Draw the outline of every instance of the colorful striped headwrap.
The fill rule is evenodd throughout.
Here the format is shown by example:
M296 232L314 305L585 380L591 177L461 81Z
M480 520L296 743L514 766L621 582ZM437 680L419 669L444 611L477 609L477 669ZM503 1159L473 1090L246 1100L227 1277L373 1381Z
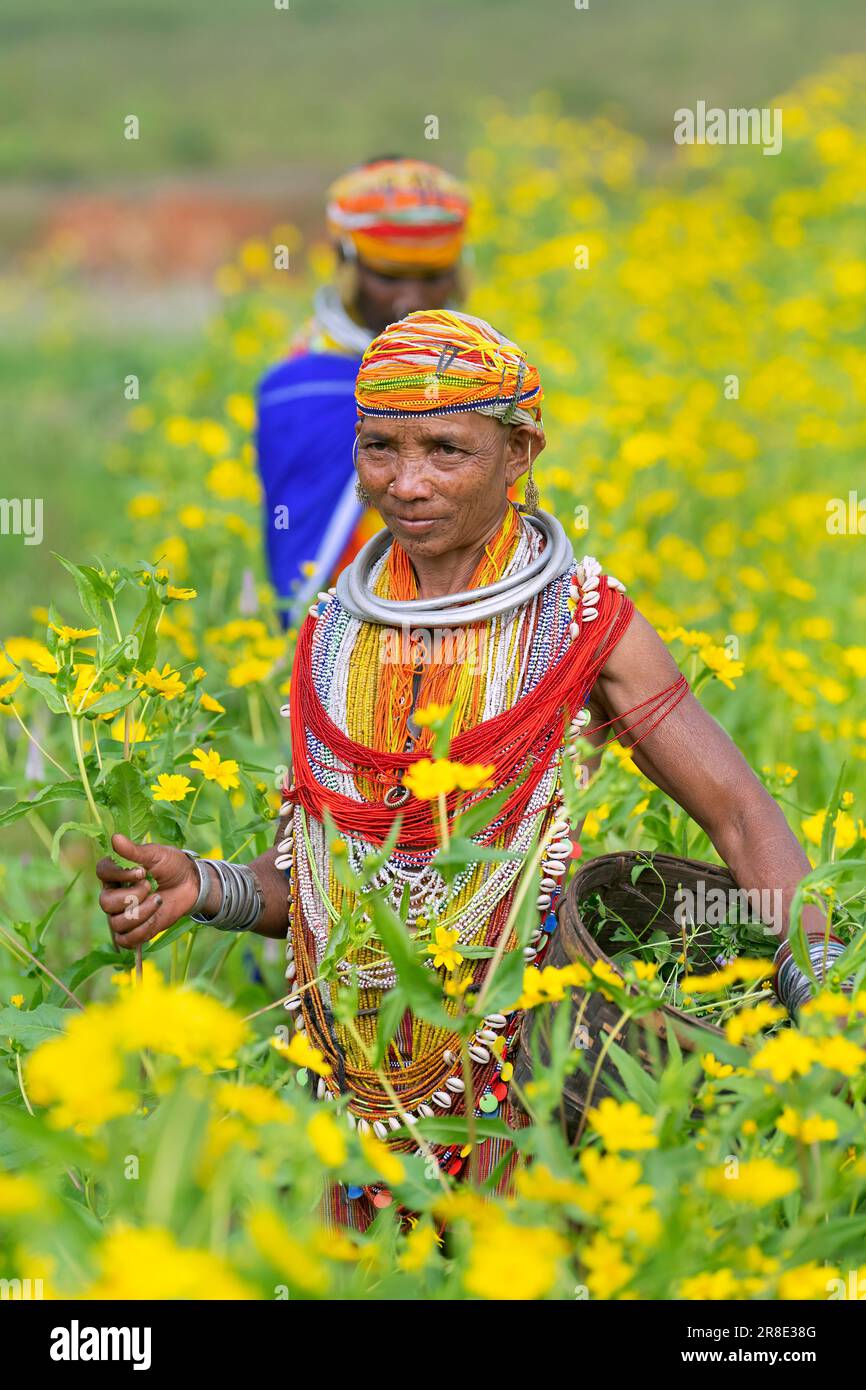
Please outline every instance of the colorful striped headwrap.
M419 270L442 270L454 265L460 255L470 204L466 193L457 179L438 167L416 159L384 159L348 171L332 185L328 195L327 220L330 235L348 251L374 269L389 273L410 275Z
M365 351L356 380L355 393L359 416L395 418L439 415L473 410L492 416L506 424L540 424L543 394L539 374L522 350L482 319L448 309L413 312L378 335Z

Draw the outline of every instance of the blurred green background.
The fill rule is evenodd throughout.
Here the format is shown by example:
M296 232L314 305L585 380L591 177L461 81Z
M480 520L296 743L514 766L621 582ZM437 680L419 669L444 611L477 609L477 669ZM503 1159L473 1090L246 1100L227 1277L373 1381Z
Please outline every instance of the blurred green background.
M122 380L132 372L147 382L161 367L176 368L199 341L215 302L214 271L242 238L286 219L317 235L324 188L339 169L375 152L406 152L434 158L458 171L492 102L520 113L539 90L556 92L566 115L609 114L650 143L658 163L672 155L673 111L700 98L719 105L759 105L834 55L866 47L866 14L855 0L731 0L724 8L707 0L594 0L581 12L568 0L436 0L289 0L285 10L266 0L76 0L5 0L0 17L0 314L0 405L3 420L0 495L45 498L44 544L27 548L15 537L0 537L0 593L6 633L15 630L50 592L61 603L67 590L50 550L83 558L123 522L114 477L106 468L127 413ZM123 119L133 113L140 121L140 140L123 139ZM440 140L424 140L424 120L439 117Z

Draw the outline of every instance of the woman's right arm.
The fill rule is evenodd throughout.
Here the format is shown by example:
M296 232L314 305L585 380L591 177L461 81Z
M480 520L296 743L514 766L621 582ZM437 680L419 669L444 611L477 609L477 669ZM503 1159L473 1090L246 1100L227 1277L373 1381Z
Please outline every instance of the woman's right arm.
M194 862L180 849L160 844L138 844L120 833L112 836L112 847L116 853L133 862L134 867L123 867L110 857L103 857L95 868L102 885L98 903L106 914L115 945L119 948L133 949L170 927L193 910L199 891L199 876ZM264 911L253 929L257 934L274 938L286 938L288 926L288 882L283 872L275 867L276 843L284 836L284 821L277 821L275 845L247 866L253 871L264 898ZM214 917L222 904L222 887L215 873L205 868L211 886L199 912Z

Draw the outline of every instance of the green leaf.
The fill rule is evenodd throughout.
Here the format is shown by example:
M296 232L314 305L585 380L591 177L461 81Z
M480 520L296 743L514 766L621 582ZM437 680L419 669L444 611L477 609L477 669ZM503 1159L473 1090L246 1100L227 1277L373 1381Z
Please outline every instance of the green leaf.
M647 1113L654 1113L658 1104L659 1087L657 1081L623 1048L618 1043L612 1042L609 1048L608 1055L622 1077L627 1094Z
M30 1050L50 1038L57 1037L63 1033L71 1015L69 1009L63 1009L47 1003L43 1003L31 1010L23 1010L13 1006L0 1009L0 1038L4 1041L10 1038Z
M515 789L517 782L507 785L488 796L482 796L460 811L454 822L454 834L468 840L491 824L496 820L505 802Z
M467 1122L465 1117L422 1119L412 1127L412 1134L418 1133L431 1143L449 1143L467 1139ZM475 1130L479 1139L494 1138L505 1138L513 1142L517 1148L525 1147L529 1139L527 1130L512 1129L501 1120L477 1118L475 1122Z
M101 946L92 949L66 970L58 973L58 977L72 993L86 980L102 969L108 967L115 969L124 965L125 960L131 957L131 953L123 953L112 947ZM57 985L52 985L47 996L47 1001L52 1004L56 1004L67 997Z
M372 1065L376 1068L381 1067L392 1039L408 1006L407 996L401 988L397 987L387 992L382 999L379 1009L375 1044L372 1054Z
M370 893L364 898L374 922L377 934L394 965L400 984L405 991L409 1006L420 1017L441 1027L453 1027L453 1018L443 1006L440 980L430 969L421 964L414 943L410 938L404 924L385 900L383 894Z
M525 962L522 947L518 948L504 955L496 969L488 989L486 982L483 991L484 1010L486 1014L500 1012L512 1008L522 992L522 985Z
M61 714L66 712L64 703L53 682L48 676L39 674L21 667L20 672L26 684L41 695L51 712Z
M52 841L50 852L50 857L55 864L59 864L61 840L68 830L76 830L92 839L100 840L104 837L102 828L90 822L86 823L77 821L64 821L55 832Z
M37 810L44 806L57 801L83 799L85 790L80 779L74 778L64 782L51 783L31 799L17 802L0 814L0 829L25 816L32 810Z
M95 572L89 567L79 567L55 552L51 552L55 559L59 561L74 578L81 606L93 624L101 627L104 621L104 612L98 585L94 583L92 576Z
M831 847L835 834L835 825L836 815L840 806L843 793L843 782L847 764L843 761L834 787L828 802L822 832L820 848L820 860L823 864L830 859Z
M145 779L140 769L129 762L121 762L112 768L104 782L98 789L114 818L115 828L133 840L138 842L142 840L150 828L152 816L152 804L146 789Z
M97 699L87 706L86 713L102 713L122 709L140 696L141 692L137 687L129 689L122 689L100 695Z
M147 589L145 601L133 625L132 633L138 644L138 655L137 660L139 668L143 673L153 666L156 658L157 644L157 623L162 607L155 583L149 583Z

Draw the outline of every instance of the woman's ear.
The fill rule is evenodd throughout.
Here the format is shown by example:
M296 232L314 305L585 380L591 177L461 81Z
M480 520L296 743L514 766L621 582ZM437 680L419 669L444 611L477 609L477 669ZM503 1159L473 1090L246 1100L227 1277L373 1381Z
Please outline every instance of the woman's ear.
M512 486L516 480L528 470L529 465L545 447L546 443L543 427L521 423L511 427L506 445L506 474L508 487Z

